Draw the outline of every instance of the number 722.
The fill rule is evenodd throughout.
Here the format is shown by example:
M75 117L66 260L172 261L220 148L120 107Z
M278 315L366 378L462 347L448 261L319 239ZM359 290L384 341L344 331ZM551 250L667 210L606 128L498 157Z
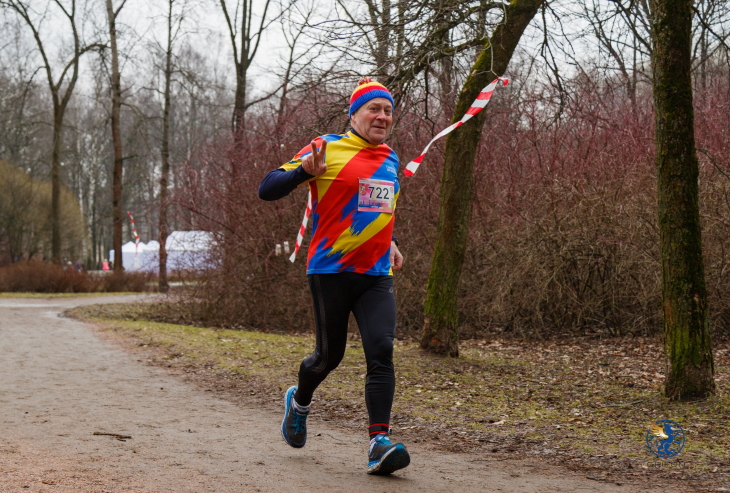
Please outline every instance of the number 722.
M389 188L385 187L378 187L368 186L370 193L370 199L376 198L374 199L389 200ZM374 198L373 195L375 194L377 195Z

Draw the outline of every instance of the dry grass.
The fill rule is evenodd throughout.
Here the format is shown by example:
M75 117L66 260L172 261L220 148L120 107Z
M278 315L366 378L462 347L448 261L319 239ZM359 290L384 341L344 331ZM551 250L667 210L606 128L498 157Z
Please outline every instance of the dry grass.
M730 347L726 343L715 348L717 396L696 403L674 403L660 397L663 361L660 341L653 338L616 338L602 341L577 338L560 342L526 342L494 338L464 342L460 359L451 359L426 355L413 344L397 340L395 355L398 384L392 423L398 437L406 441L429 442L457 450L477 450L489 460L505 457L535 457L608 477L639 480L652 478L681 479L693 490L711 489L730 478ZM134 341L142 348L156 348L152 353L160 365L180 367L204 380L206 386L260 395L267 403L280 401L280 393L295 381L299 361L312 350L313 337L192 327L148 321L155 308L108 305L75 309L74 316L102 323L102 327ZM342 364L317 391L314 407L316 414L365 428L367 421L363 400L364 359L360 342L351 340ZM686 447L678 457L658 461L645 448L646 423L660 419L671 419L681 424L687 435Z

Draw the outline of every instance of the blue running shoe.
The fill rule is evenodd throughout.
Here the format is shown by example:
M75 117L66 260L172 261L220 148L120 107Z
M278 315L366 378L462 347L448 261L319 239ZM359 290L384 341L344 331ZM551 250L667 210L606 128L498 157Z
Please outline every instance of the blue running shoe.
M386 475L410 465L410 457L405 446L402 443L392 444L389 439L388 435L383 433L377 435L369 451L369 459L367 473L377 475Z
M284 418L281 425L281 432L283 437L288 444L295 448L300 448L305 445L307 436L306 423L308 412L304 413L295 410L292 404L297 386L291 386L285 394L285 411Z

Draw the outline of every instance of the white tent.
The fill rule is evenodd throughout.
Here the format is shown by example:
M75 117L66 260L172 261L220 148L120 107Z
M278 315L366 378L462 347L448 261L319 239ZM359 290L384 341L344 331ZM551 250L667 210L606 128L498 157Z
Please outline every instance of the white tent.
M214 241L212 233L201 231L173 231L166 240L167 262L167 271L180 270L200 270L209 268L213 265L209 257L209 251ZM135 244L131 241L122 246L123 266L126 271L137 271L142 270L155 272L159 270L159 242L153 240L146 244L140 242L139 248L135 250ZM110 259L114 259L114 250L110 250Z
M140 256L141 251L142 253L147 246L141 241L137 247L134 241L130 241L122 246L122 255L123 265L126 270L141 270ZM112 262L114 259L114 254L115 250L110 250L109 258Z

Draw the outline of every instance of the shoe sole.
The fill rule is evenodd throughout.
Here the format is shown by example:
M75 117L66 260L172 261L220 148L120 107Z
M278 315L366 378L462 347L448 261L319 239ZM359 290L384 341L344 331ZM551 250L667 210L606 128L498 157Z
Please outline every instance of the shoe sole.
M306 441L300 445L292 443L287 436L285 431L286 423L286 418L288 415L293 393L296 391L296 386L291 386L285 394L285 411L281 426L281 433L283 438L289 446L296 448L301 448L305 445Z
M410 457L405 446L398 446L398 445L387 452L379 462L373 465L368 467L368 474L377 475L386 475L406 467L410 464Z

